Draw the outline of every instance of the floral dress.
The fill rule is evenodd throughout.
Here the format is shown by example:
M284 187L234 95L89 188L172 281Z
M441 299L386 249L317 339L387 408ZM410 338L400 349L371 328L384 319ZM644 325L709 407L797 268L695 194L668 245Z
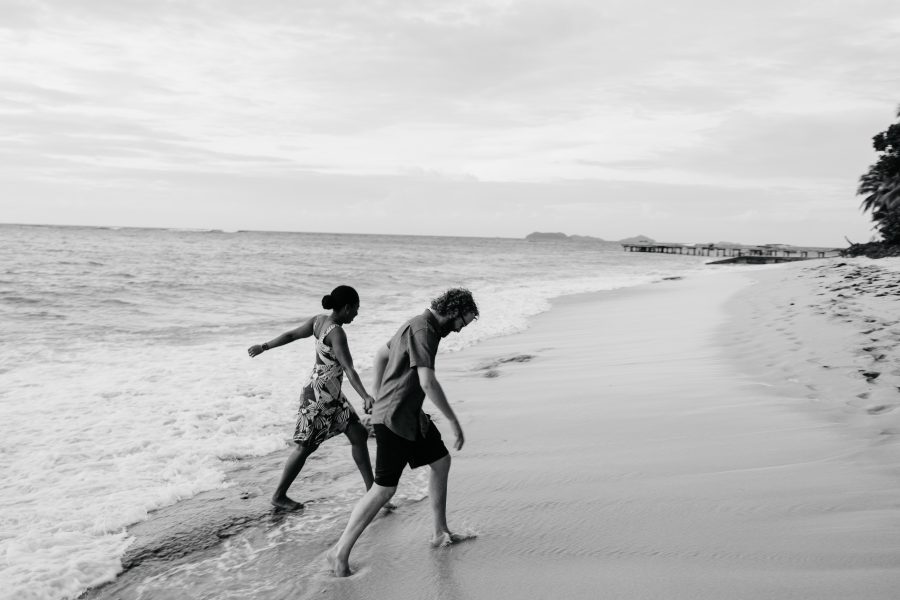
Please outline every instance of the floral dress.
M334 354L333 349L324 343L325 337L339 324L332 324L320 331L320 335L315 337L315 350L322 363L316 363L301 393L298 419L293 438L294 443L317 446L327 439L344 432L349 424L359 420L357 413L342 392L343 369ZM322 315L314 324L314 330L324 318Z

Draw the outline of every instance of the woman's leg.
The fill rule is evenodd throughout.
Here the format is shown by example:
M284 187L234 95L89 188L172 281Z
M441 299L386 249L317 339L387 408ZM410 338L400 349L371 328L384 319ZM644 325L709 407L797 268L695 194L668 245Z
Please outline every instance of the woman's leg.
M374 482L374 478L367 444L368 432L364 426L358 422L354 422L347 426L345 433L351 444L353 458L364 480L366 489L369 490Z
M287 495L288 489L294 481L304 465L307 458L316 450L317 446L297 443L295 448L285 464L281 478L277 487L271 499L271 503L276 507L288 510L297 510L303 508L303 504L290 499Z

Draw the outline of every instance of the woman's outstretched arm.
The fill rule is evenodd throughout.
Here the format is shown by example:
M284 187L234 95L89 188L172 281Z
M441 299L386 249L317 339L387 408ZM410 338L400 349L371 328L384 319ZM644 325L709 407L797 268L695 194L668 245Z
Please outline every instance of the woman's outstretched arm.
M311 317L298 327L282 334L265 343L254 345L248 348L248 353L251 358L257 356L263 352L292 342L296 340L312 336L315 317Z

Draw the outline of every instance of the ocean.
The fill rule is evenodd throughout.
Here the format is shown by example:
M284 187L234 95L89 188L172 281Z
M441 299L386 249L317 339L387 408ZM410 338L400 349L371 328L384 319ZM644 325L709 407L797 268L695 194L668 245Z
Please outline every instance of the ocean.
M306 339L251 359L246 347L269 340L321 311L320 298L340 283L354 286L362 297L359 316L346 330L354 360L366 383L373 355L404 320L423 311L431 299L450 286L472 289L482 315L477 324L442 342L441 353L454 352L484 340L521 331L558 296L635 286L710 269L701 257L627 253L617 244L582 242L530 242L520 239L0 225L0 432L0 579L4 583L0 598L73 599L88 588L114 579L122 570L122 558L134 542L128 527L153 517L153 511L229 485L226 475L237 461L274 454L286 458L301 386L313 362L312 344ZM353 475L355 468L345 448L325 443L301 475L326 468ZM289 538L296 523L283 526L277 535ZM334 509L344 514L354 497ZM319 491L329 496L327 480Z

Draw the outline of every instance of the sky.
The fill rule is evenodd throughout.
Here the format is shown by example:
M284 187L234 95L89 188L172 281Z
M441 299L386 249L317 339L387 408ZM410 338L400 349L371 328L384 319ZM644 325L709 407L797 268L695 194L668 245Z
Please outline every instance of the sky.
M300 0L0 0L0 222L87 225L517 237L539 230L616 239L642 234L660 241L770 243L837 247L870 240L875 233L856 193L859 177L877 158L871 138L897 120L900 95L900 4L893 0L599 0L309 1Z

